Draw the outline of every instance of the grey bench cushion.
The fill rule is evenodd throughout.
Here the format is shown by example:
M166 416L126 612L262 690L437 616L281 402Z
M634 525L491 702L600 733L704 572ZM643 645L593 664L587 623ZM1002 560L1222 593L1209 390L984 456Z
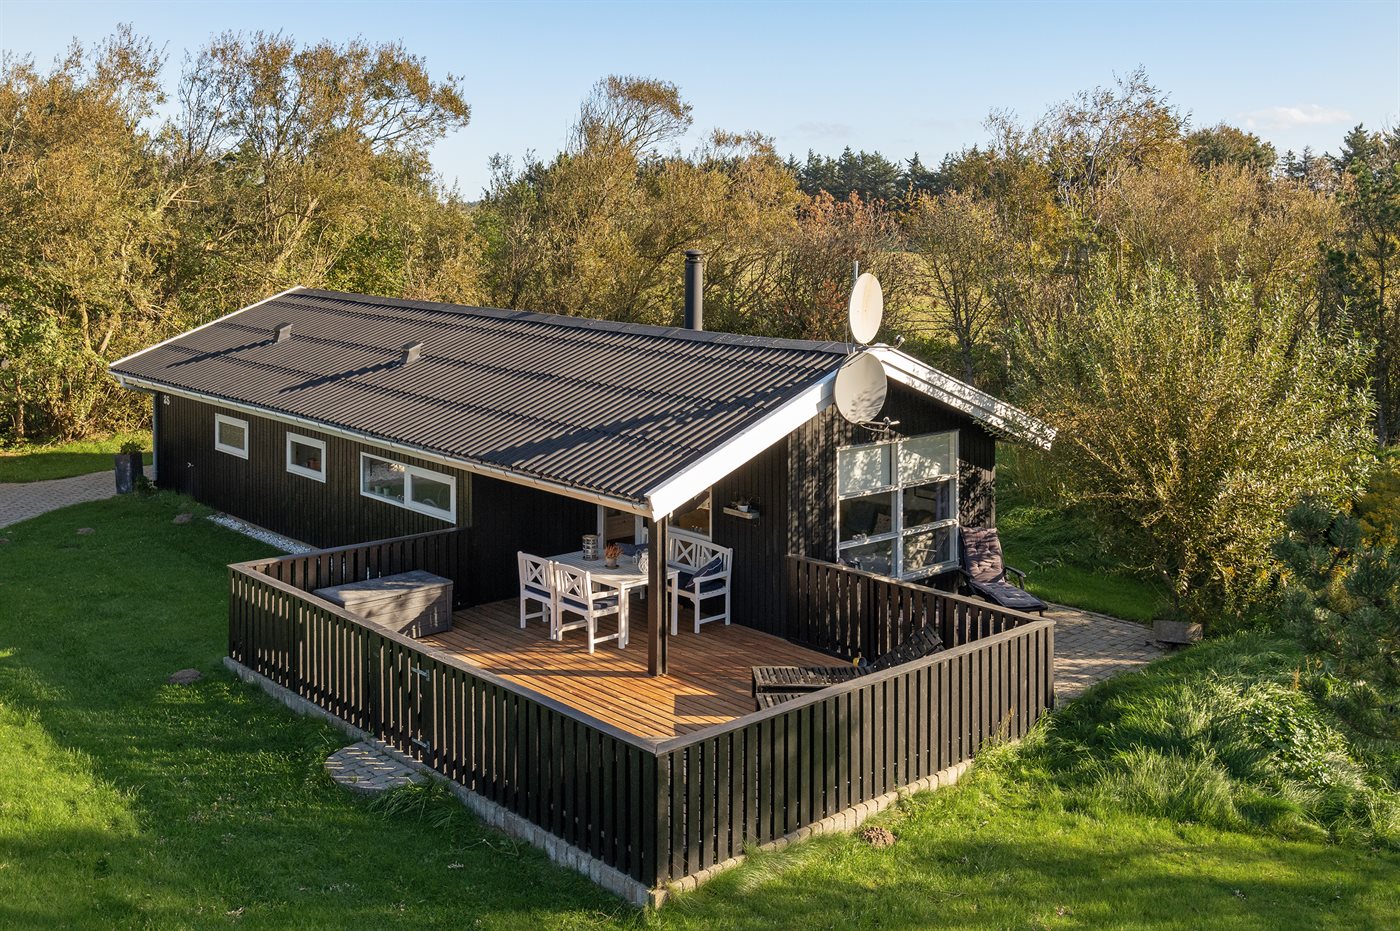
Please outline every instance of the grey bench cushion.
M341 607L354 616L402 634L417 638L451 629L452 581L421 570L407 572L315 590L313 594Z

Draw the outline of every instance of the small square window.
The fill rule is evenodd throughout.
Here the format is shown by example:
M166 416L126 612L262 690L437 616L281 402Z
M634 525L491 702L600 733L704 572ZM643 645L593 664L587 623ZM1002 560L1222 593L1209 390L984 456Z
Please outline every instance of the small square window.
M419 473L415 473L411 476L410 493L410 502L432 510L441 511L450 511L453 487L449 481L431 478Z
M215 449L242 459L248 459L248 425L247 421L216 413L215 420Z
M326 480L326 445L324 441L292 433L287 433L286 467L288 472L323 482Z

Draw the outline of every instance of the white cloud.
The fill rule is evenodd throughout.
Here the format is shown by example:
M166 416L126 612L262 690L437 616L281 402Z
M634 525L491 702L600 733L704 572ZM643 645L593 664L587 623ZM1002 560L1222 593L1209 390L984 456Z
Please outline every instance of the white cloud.
M1353 118L1348 111L1337 108L1324 107L1314 103L1294 106L1277 106L1249 112L1242 115L1246 129L1285 130L1308 126L1333 125L1349 121Z

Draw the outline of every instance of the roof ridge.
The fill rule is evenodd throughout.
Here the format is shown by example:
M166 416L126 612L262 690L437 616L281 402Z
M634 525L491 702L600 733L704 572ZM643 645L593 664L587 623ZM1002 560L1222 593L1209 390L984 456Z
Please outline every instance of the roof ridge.
M532 322L544 325L599 330L674 339L679 341L721 343L739 346L755 346L840 354L848 354L852 347L842 342L810 340L731 333L726 331L692 330L683 327L616 321L570 315L378 296L325 289L300 287L277 297L284 299L300 296L320 297L360 304L416 310L425 310L496 319Z

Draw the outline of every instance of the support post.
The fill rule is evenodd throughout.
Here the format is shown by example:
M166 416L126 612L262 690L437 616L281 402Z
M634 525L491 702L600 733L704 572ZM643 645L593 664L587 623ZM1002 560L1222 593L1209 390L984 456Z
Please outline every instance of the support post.
M669 594L667 590L668 576L666 558L669 515L653 518L648 540L647 633L648 657L648 671L650 676L662 676L667 674L667 647Z

